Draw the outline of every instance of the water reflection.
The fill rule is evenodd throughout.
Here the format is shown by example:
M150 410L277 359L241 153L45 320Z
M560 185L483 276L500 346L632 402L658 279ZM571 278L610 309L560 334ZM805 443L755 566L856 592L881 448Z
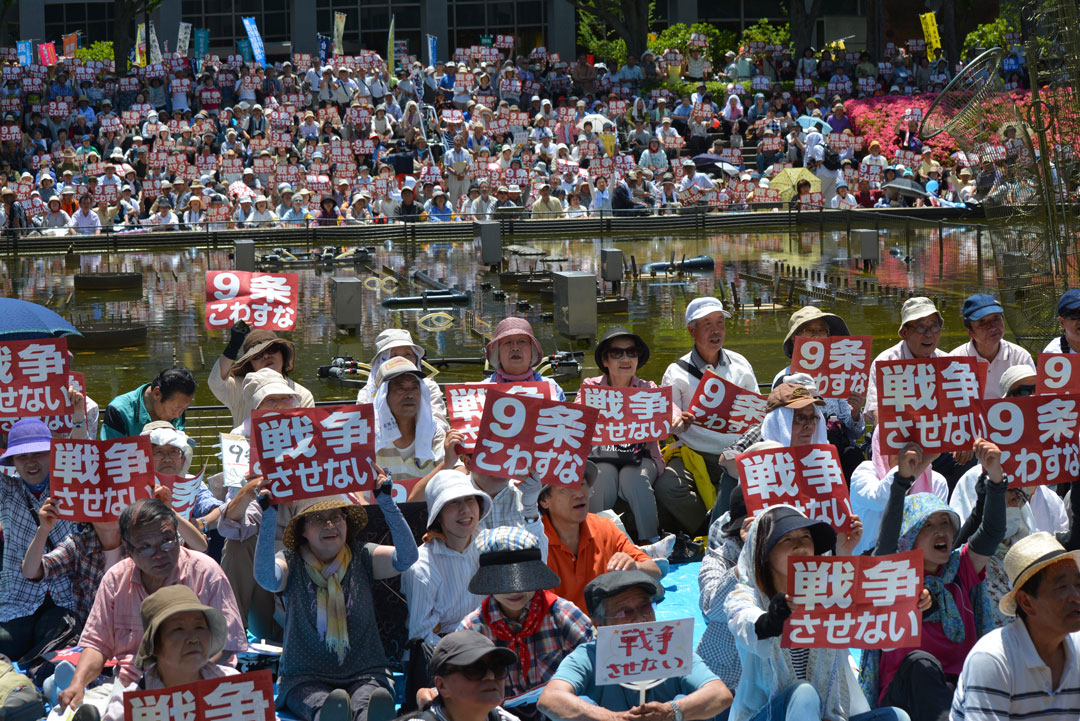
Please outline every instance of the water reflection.
M868 274L851 257L845 232L702 234L647 238L581 238L517 242L540 247L547 255L569 260L542 264L538 258L515 256L509 261L510 270L565 269L599 273L600 247L618 247L640 267L648 262L706 254L717 260L713 273L679 278L645 278L624 282L620 292L630 301L627 313L600 315L600 329L624 324L643 336L653 348L652 359L642 375L658 381L666 364L686 351L689 342L682 320L686 303L702 294L718 294L730 302L733 285L744 303L773 303L773 287L750 282L739 274L772 274L775 263L788 264L840 280L841 288L866 280L899 288L923 290L943 300L947 326L940 345L948 350L967 340L959 319L961 298L993 280L989 263L977 264L976 228L947 228L940 240L936 229L913 231L909 237L901 227L880 231L882 261ZM232 267L226 251L187 250L106 255L9 257L0 260L0 277L5 295L34 301L55 309L80 324L97 321L139 322L149 326L146 344L135 348L77 352L74 369L85 372L90 395L104 405L115 395L135 387L175 361L204 378L227 341L226 331L205 331L204 272ZM350 396L346 389L316 379L316 369L340 353L368 361L378 332L393 325L408 328L433 357L478 357L482 352L480 340L464 326L471 312L492 325L505 315L522 314L529 318L546 350L567 349L570 342L555 336L551 322L542 319L552 302L509 286L504 299L480 288L485 281L498 287L498 278L478 266L478 251L471 242L423 244L410 253L404 245L379 245L373 267L422 271L474 295L472 307L388 310L379 304L389 293L367 289L363 293L362 320L354 336L339 332L330 319L330 276L370 276L370 271L341 267L332 270L300 269L300 325L289 336L297 346L296 376L319 400ZM746 308L728 322L728 346L748 356L762 382L787 363L780 350L790 311ZM899 300L865 293L855 303L825 302L827 309L843 315L854 333L875 335L875 352L895 343ZM85 292L72 289L75 271L140 271L145 278L142 291ZM437 309L450 313L456 322L448 331L430 332L416 326L420 316ZM445 369L439 380L458 381L478 378L476 365ZM196 403L215 403L205 383L200 383ZM799 281L824 290L830 284L816 279ZM517 301L527 299L531 308L519 312ZM587 375L592 372L592 352L586 354ZM403 286L396 294L411 295L415 291Z

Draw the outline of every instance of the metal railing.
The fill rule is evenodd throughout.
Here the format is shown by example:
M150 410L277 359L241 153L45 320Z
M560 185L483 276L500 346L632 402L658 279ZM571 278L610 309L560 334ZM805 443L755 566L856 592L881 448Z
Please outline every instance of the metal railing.
M231 251L235 240L250 239L260 248L286 247L311 250L329 246L369 245L389 241L415 248L424 243L466 241L476 237L473 221L448 222L381 222L324 226L311 219L301 226L286 225L282 227L218 229L208 222L195 229L133 232L108 228L96 235L52 235L37 229L7 229L0 233L0 253L11 255L74 252L114 252L176 247ZM540 218L536 212L529 216L493 214L504 236L539 236L561 238L581 236L664 234L685 231L742 231L873 228L883 222L921 224L943 221L980 221L984 216L979 208L906 208L838 210L828 209L806 210L787 208L774 204L756 206L749 212L718 212L706 206L687 207L670 214L625 215L607 210L586 218Z

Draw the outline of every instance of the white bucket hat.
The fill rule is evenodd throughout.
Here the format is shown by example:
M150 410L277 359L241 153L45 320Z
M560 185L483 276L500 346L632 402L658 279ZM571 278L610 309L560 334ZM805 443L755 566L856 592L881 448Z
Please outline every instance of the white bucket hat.
M443 470L435 474L429 481L425 492L428 509L428 517L426 527L430 528L435 523L444 507L450 502L462 498L477 496L480 507L480 514L477 523L486 517L491 510L492 502L489 496L472 484L469 476L458 471L450 470Z

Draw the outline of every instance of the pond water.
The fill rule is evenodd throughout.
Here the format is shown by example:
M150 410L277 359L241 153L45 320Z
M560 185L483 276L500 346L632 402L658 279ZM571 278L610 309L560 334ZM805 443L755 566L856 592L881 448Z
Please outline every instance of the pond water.
M729 303L733 282L745 306L728 321L726 346L749 357L760 382L767 382L788 362L780 350L791 309L770 310L772 287L747 280L742 274L772 273L776 262L824 273L843 287L871 281L892 287L920 290L941 300L946 321L940 347L950 349L967 340L958 315L965 295L993 285L992 264L978 262L976 227L948 227L939 240L937 228L915 229L909 237L902 228L880 231L881 261L867 273L860 262L849 260L847 236L842 232L687 234L672 237L541 240L517 241L569 259L546 267L599 272L600 247L617 247L638 263L704 254L716 259L714 271L702 275L627 279L620 290L628 300L628 312L599 315L599 331L622 325L645 337L653 356L640 375L658 382L667 364L688 350L689 340L682 319L687 302L704 294L722 295ZM207 270L232 268L227 252L190 249L100 256L87 254L66 263L64 256L1 258L0 267L4 293L55 308L78 326L89 321L130 320L148 324L147 343L131 348L76 352L73 369L85 373L89 394L104 408L111 398L151 379L159 370L176 362L191 369L200 381L195 404L217 404L204 380L228 339L225 331L205 331L204 277ZM390 310L380 304L391 293L367 289L363 295L363 321L354 334L340 332L330 320L330 275L367 277L371 270L338 267L332 271L300 269L299 326L287 335L298 347L295 376L319 401L355 397L352 391L317 377L317 368L338 355L350 355L365 362L372 356L376 333L387 327L407 327L431 357L482 357L481 340L466 327L475 316L493 326L506 315L524 315L532 322L546 352L570 349L570 341L556 336L550 319L551 301L507 286L505 298L496 298L500 279L479 266L478 251L472 242L422 244L414 248L379 245L372 268L418 269L474 294L471 305L446 308L454 325L437 333L417 327L419 318L437 308ZM873 335L875 353L897 342L900 298L864 292L851 301L824 300L821 307L844 316L853 333ZM74 292L75 268L87 271L111 269L144 273L142 291ZM480 366L459 364L442 370L439 381L479 380ZM542 267L538 261L518 255L508 261L512 271ZM583 376L596 375L591 349L584 349ZM577 380L563 382L567 390L577 390ZM399 296L418 292L402 286ZM766 308L754 309L755 295ZM527 310L517 307L522 299L531 305Z

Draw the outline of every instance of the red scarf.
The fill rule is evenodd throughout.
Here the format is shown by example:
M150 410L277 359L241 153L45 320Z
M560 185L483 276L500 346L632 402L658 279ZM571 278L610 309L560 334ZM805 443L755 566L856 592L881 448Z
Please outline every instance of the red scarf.
M482 617L495 639L508 642L508 648L517 653L521 665L523 676L527 676L531 663L529 648L524 640L536 632L553 604L559 598L552 591L537 591L530 603L530 607L518 633L513 632L506 618L494 619L494 600L492 596L486 597L481 606Z

